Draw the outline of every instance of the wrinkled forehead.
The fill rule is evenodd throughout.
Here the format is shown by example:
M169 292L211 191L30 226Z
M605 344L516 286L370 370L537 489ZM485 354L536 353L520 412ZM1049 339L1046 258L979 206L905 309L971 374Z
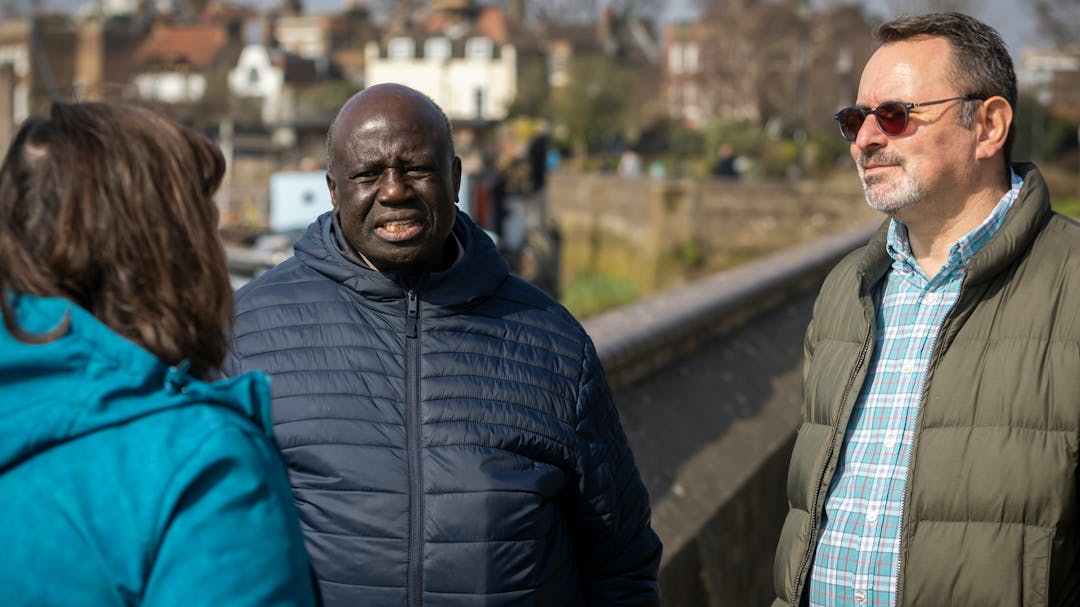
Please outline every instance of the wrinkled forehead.
M943 38L917 38L908 40L883 44L872 55L865 66L861 76L858 95L860 103L875 105L880 102L891 100L918 101L928 99L934 95L950 93L955 87L949 74L952 55L950 44Z

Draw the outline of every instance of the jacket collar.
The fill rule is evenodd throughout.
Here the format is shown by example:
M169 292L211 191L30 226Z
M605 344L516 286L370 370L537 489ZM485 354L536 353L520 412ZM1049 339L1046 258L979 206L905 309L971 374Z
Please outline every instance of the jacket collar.
M1051 213L1050 196L1045 180L1035 165L1026 163L1015 163L1012 169L1025 181L1013 207L1007 214L1000 228L981 250L977 253L968 265L968 283L978 284L986 281L997 275L1030 247Z
M1035 165L1026 163L1015 163L1012 170L1023 179L1024 183L1016 200L1006 215L999 229L974 256L968 265L966 282L972 285L981 283L997 275L1029 247L1050 213L1050 199L1046 182ZM860 277L860 294L868 294L887 272L893 260L886 251L890 221L886 218L864 250L857 265L857 271Z
M400 275L377 272L361 264L353 263L336 245L333 227L333 211L329 211L312 223L294 247L296 256L300 262L362 296L364 303L374 306L390 305L396 309L409 290L416 290L425 303L433 306L424 313L436 315L450 315L492 295L509 274L508 266L496 249L490 238L464 212L458 211L453 232L463 251L457 262L445 271L407 277Z
M375 269L372 264L353 247L346 237L340 223L340 216L334 212L331 216L331 243L341 255L351 262L369 269ZM453 247L454 255L454 260L451 265L455 264L463 257L464 249L456 233L451 231L449 245Z
M223 406L253 420L267 436L272 436L269 410L270 382L262 373L248 373L217 382L205 382L190 376L186 362L170 367L146 350L111 330L88 311L66 299L22 294L15 298L13 311L21 327L32 333L43 333L59 325L66 316L70 321L66 333L45 344L26 344L0 329L0 375L13 380L0 387L0 473L59 444L165 410L197 403Z

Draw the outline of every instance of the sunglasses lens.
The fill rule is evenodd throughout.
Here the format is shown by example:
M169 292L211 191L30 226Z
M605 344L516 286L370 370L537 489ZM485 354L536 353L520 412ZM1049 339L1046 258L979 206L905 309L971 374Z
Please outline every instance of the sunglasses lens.
M854 107L850 107L844 109L837 113L836 117L843 137L850 141L854 141L865 119L866 114L863 110Z
M874 113L882 131L889 135L899 135L904 131L907 125L907 113L906 108L903 104L894 102L886 102L877 107Z

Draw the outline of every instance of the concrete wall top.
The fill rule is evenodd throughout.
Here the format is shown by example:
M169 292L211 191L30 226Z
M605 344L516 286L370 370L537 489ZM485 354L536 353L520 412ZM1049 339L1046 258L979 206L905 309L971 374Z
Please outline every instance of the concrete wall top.
M867 242L880 223L876 222L858 227L809 243L793 247L689 285L645 299L587 320L583 324L595 343L609 380L613 386L621 385L646 375L676 357L691 351L704 340L713 339L817 284L842 256Z

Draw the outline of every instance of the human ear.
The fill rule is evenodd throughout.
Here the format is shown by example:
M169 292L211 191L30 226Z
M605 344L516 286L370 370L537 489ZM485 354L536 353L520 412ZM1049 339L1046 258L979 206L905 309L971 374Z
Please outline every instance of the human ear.
M331 198L332 205L335 210L338 208L336 197L336 183L331 173L328 171L326 174L326 179L328 188Z
M976 159L982 160L994 157L1004 148L1013 119L1013 109L1007 100L1000 96L993 96L984 101L975 116L975 125L978 135L976 151Z
M456 155L453 160L451 171L452 171L452 175L454 196L454 201L458 203L462 169L461 159Z

